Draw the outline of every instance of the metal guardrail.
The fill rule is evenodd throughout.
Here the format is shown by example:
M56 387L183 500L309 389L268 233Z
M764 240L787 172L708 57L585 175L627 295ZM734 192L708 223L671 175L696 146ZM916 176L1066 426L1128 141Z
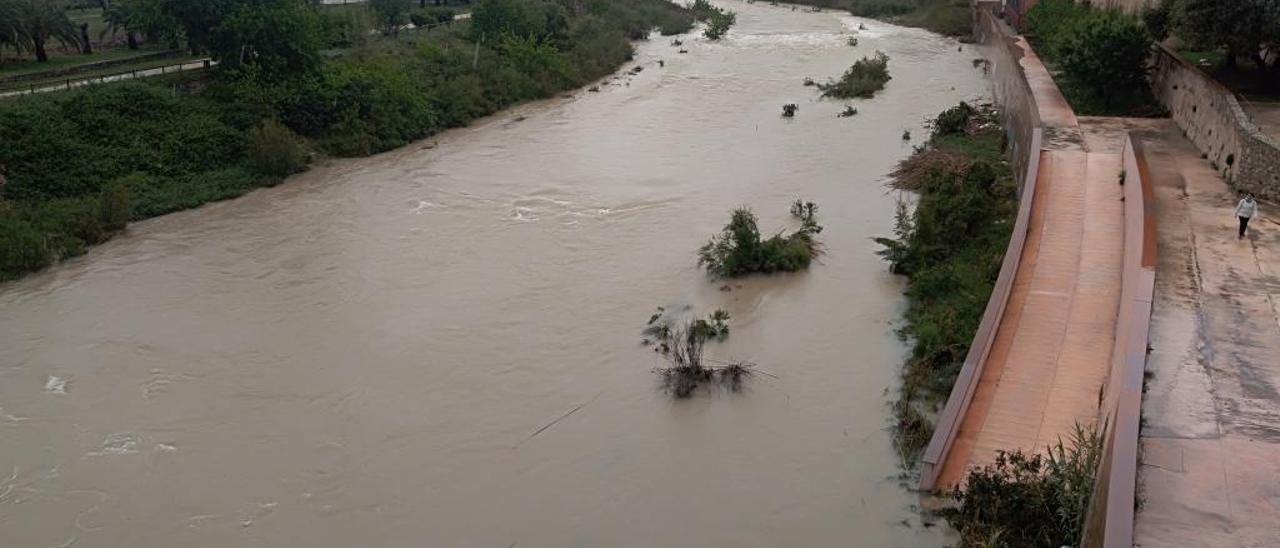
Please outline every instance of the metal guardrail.
M171 65L166 65L149 69L138 69L80 79L67 78L62 83L52 84L33 84L26 89L4 92L0 92L0 98L6 98L68 90L84 86L129 80L185 72L206 70L218 63L207 58L189 62Z

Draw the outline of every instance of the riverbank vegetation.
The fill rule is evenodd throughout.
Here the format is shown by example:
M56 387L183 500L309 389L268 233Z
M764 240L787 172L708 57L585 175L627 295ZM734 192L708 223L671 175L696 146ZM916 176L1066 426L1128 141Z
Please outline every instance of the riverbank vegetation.
M748 208L740 208L732 211L730 221L719 235L715 236L698 251L699 266L706 268L708 273L717 277L734 277L754 273L792 272L804 269L822 252L822 245L816 238L823 228L815 221L816 204L809 214L800 218L802 225L797 231L787 234L780 232L762 241L755 214Z
M1102 439L1096 431L1078 425L1066 443L1061 439L1044 454L1027 455L1020 451L998 453L994 464L970 471L962 487L955 488L950 495L955 505L940 512L960 535L962 548L1056 548L1079 545L1101 455Z
M921 28L944 35L959 37L969 36L972 32L972 10L969 0L786 0L786 3L812 6L829 9L837 9L847 11L856 16L872 18L900 25Z
M220 63L211 76L180 88L145 82L111 84L0 101L0 225L0 279L9 279L79 253L118 230L115 209L123 207L133 221L239 195L304 168L312 152L338 156L361 156L392 149L524 101L548 97L608 75L633 56L629 39L646 38L653 28L670 35L690 30L695 22L689 10L663 0L598 0L588 3L547 0L478 0L469 21L381 38L368 36L373 19L363 6L336 11L301 0L226 0L218 2L156 4L170 10L138 23L137 33L184 41L191 50L210 55ZM148 5L147 0L119 0L113 6Z
M1026 31L1037 52L1055 74L1061 90L1077 114L1105 116L1163 116L1164 112L1154 97L1149 81L1150 61L1154 39L1138 18L1112 10L1095 9L1072 0L1042 0L1029 10L1025 19Z
M862 98L870 98L878 91L882 90L891 78L888 71L889 57L882 52L877 51L873 57L864 57L857 61L843 74L839 80L831 80L824 84L817 84L822 93L822 97L829 97L841 99Z
M999 271L1016 213L1016 191L1009 167L1003 158L1004 135L993 108L962 103L940 114L934 121L930 139L892 173L892 187L917 194L914 210L905 201L899 204L893 237L875 239L883 247L879 253L890 264L890 271L907 277L908 304L900 334L912 341L912 349L903 370L903 382L893 406L895 443L905 462L913 466L932 433L932 418L951 390L977 328Z

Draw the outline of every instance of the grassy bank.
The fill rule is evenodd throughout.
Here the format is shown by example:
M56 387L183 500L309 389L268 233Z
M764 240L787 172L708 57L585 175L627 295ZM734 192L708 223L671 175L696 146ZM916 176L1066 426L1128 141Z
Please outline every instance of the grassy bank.
M922 28L948 36L969 36L972 31L972 13L969 0L786 0L786 3L849 11L853 15L878 19L905 26Z
M932 419L950 392L976 330L997 277L1016 214L1016 194L1010 166L1004 161L1004 136L996 113L988 107L972 107L963 103L938 115L929 142L902 163L893 174L893 187L918 195L914 210L903 202L899 207L894 237L876 239L883 247L880 253L890 264L893 272L907 277L908 307L900 334L913 342L912 350L904 367L902 386L894 404L895 442L905 462L913 465L932 434Z
M688 11L663 0L598 0L574 12L552 2L493 0L476 1L471 21L418 33L404 33L355 45L343 41L368 34L363 17L329 16L300 2L277 0L278 10L263 14L260 28L236 19L250 37L268 28L278 51L259 43L253 62L226 63L198 93L176 94L168 87L136 82L103 85L0 102L0 176L0 279L10 279L46 266L104 240L124 225L122 219L138 220L239 195L254 188L278 183L284 176L305 169L311 152L339 156L362 156L392 149L524 101L549 97L608 75L632 57L631 39L643 38L655 27L670 35L692 29L693 20ZM333 57L319 56L322 48L334 53Z

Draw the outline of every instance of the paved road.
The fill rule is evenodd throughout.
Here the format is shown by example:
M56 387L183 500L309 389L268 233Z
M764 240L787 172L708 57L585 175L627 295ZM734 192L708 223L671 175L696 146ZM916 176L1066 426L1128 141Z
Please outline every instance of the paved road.
M1143 405L1142 456L1139 483L1140 506L1135 525L1135 544L1144 548L1185 547L1280 547L1280 313L1280 222L1280 208L1265 203L1260 206L1262 217L1247 240L1237 240L1233 210L1237 197L1169 120L1143 135L1154 181L1157 205L1159 259L1153 308L1147 387Z
M204 70L207 58L186 63L164 66L158 68L125 72L116 74L76 80L72 79L59 84L50 85L45 84L32 88L6 92L0 92L0 98L38 93L43 93L70 89L95 84L115 82L179 72L185 72L195 70Z

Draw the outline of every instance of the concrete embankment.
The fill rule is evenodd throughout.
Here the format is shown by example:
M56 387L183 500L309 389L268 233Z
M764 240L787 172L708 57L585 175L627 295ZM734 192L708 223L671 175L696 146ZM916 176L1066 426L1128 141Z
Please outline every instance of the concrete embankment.
M990 342L977 339L941 419L923 466L922 485L927 488L958 484L970 468L989 464L1000 450L1038 451L1070 433L1076 423L1093 424L1098 418L1100 389L1108 376L1120 291L1123 241L1113 236L1123 230L1124 216L1117 176L1121 169L1120 150L1088 150L1075 115L1028 44L984 10L979 12L981 34L989 47L997 98L1005 112L1015 142L1040 133L1042 139L1014 143L1015 163L1027 166L1022 194L1023 208L987 317L995 327Z

